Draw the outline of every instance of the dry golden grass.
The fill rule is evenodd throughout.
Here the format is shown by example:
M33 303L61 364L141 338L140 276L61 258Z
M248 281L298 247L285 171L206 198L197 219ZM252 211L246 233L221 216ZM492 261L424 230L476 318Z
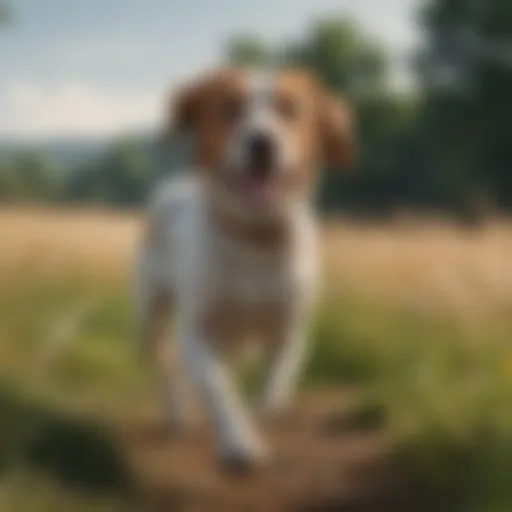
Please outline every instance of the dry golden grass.
M381 300L404 303L413 307L430 308L474 313L505 308L512 304L512 223L494 221L473 230L466 230L449 223L436 222L396 223L384 225L366 225L339 221L325 227L323 237L326 273L329 277L329 287L335 282L335 289L359 293ZM139 234L141 221L138 216L108 212L80 210L28 209L2 208L0 212L0 233L4 233L4 241L0 257L0 279L18 277L33 273L55 276L66 273L94 278L124 279L128 274Z
M39 208L2 208L0 212L0 232L6 237L0 256L0 279L21 276L26 272L53 276L63 273L70 273L94 277L123 277L127 275L136 245L139 222L136 216L100 211L47 209Z
M338 223L325 229L324 250L327 260L326 265L335 283L367 296L406 303L412 307L449 310L466 314L470 312L477 315L491 310L501 310L512 304L512 224L496 220L470 230L448 223L423 221L414 223L373 226Z

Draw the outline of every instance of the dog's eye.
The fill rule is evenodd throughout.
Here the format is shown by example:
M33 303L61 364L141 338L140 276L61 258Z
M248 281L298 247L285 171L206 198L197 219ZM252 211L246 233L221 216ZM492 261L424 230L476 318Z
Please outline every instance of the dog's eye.
M222 118L227 122L233 123L237 120L242 116L243 108L243 103L240 99L236 98L227 98L221 102L219 106L219 113Z
M280 116L285 120L292 121L298 118L300 113L300 106L297 101L292 98L286 97L281 97L276 100L275 108Z

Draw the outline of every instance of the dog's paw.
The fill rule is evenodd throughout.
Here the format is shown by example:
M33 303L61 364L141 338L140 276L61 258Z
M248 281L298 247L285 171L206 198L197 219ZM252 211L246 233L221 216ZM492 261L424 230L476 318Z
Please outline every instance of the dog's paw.
M220 460L221 469L228 474L236 476L244 476L252 474L263 466L262 461L249 457L236 455L222 457Z
M246 475L264 467L267 463L270 457L267 448L259 440L254 442L228 446L221 449L220 458L220 465L222 469L228 473L236 475Z
M220 459L220 466L223 471L231 475L238 476L245 476L253 473L266 467L269 459L267 455L242 453L231 453L233 454L222 455Z

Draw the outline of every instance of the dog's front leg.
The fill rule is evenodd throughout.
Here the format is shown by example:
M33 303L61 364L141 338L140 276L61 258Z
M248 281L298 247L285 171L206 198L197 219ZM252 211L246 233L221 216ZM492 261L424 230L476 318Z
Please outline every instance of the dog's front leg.
M234 387L226 366L214 349L200 332L189 325L184 325L181 330L180 341L190 372L202 395L210 418L216 433L221 460L229 469L240 470L248 469L262 461L265 456L265 448L249 419L242 402Z
M261 408L264 415L272 415L280 412L288 406L294 395L298 382L308 351L308 332L310 312L310 302L304 298L300 300L292 301L288 306L282 320L282 326L274 333L269 341L271 348L270 368L268 377L264 387Z

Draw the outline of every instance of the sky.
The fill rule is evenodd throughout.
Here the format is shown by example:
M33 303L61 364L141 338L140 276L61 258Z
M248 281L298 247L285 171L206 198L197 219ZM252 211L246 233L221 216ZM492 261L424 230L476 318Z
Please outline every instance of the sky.
M154 126L161 120L168 91L188 77L219 62L225 41L234 34L250 32L274 43L300 37L314 19L335 15L345 15L356 20L369 34L381 40L398 63L413 51L419 40L419 32L414 19L420 0L84 0L11 0L15 18L11 25L0 30L0 139L49 139L63 137L102 137ZM403 65L395 64L392 78L399 87L408 87L412 79Z

